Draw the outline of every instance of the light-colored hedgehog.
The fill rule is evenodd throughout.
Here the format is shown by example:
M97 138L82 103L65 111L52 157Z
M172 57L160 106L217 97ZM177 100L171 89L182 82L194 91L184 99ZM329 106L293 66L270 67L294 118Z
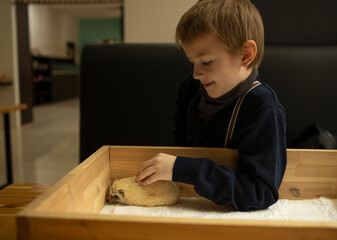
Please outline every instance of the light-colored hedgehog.
M135 183L135 177L129 177L116 180L112 183L108 200L109 203L113 203L115 202L124 204L129 205L141 206L145 206L149 207L156 206L172 205L178 202L179 196L179 190L178 186L174 183L170 181L157 181L149 185L143 186L139 183Z

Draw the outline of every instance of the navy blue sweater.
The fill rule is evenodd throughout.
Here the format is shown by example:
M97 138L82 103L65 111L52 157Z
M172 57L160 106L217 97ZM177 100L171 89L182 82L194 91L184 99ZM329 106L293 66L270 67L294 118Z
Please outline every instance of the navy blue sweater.
M286 123L285 112L274 91L268 85L262 84L248 93L244 99L238 114L232 138L228 144L228 148L237 149L240 157L236 170L215 164L210 158L193 158L178 156L174 165L172 180L189 184L193 184L196 192L203 197L221 205L231 205L237 210L244 211L252 209L264 209L275 203L278 199L278 192L286 167ZM211 147L224 147L225 139L230 118L237 99L217 113L211 120L207 121L200 119L197 108L201 98L200 89L200 82L190 75L181 84L177 100L177 109L175 117L175 127L173 134L176 146Z

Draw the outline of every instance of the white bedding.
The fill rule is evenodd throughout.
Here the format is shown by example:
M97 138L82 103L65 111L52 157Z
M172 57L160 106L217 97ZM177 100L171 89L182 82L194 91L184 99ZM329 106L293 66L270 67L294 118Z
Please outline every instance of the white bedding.
M307 200L292 200L280 199L278 202L267 209L254 211L242 212L231 211L227 208L222 207L202 198L181 197L178 203L172 206L146 207L127 206L118 204L114 205L107 205L102 209L101 214L127 215L140 216L180 217L183 218L205 218L228 219L265 220L280 220L313 221L337 221L337 199L322 198Z

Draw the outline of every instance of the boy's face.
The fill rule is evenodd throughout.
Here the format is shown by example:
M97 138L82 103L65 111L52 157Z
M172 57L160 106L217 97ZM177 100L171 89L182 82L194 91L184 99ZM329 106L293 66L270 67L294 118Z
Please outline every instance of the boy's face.
M238 55L234 56L230 54L223 44L214 34L203 34L189 44L182 44L182 46L188 59L194 66L194 70L193 77L199 80L204 87L210 97L215 98L219 97L225 94L235 87L239 83L247 78L247 68L242 67L242 57Z

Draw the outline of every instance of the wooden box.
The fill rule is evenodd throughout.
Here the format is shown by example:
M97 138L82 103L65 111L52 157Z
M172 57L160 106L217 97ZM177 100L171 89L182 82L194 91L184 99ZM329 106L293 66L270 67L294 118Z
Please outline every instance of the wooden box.
M170 154L194 157L207 157L218 163L234 168L238 160L238 153L234 150L213 148L143 147L114 146L104 146L74 169L42 195L29 205L17 215L18 239L115 239L119 240L126 239L241 239L258 240L265 239L337 239L337 222L290 221L242 220L224 220L214 219L188 218L144 217L108 215L99 215L105 204L111 179L136 175L138 169L142 163L158 153L162 152ZM322 197L337 198L337 150L288 150L288 166L280 191L280 198L297 199ZM195 196L194 187L184 184L180 184L182 196Z

